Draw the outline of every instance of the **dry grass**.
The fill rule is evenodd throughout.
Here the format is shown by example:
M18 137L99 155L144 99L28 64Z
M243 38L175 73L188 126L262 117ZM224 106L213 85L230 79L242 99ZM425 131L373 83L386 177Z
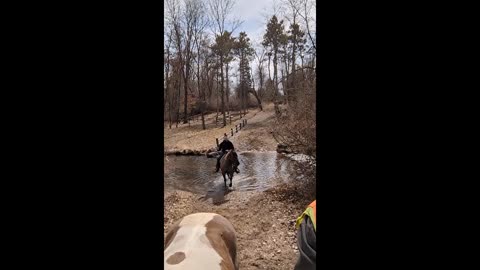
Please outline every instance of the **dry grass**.
M215 113L206 115L207 130L202 130L201 120L193 121L189 124L180 124L177 129L173 125L171 129L166 124L164 127L164 147L165 151L179 151L183 150L206 151L216 146L215 138L221 139L226 132L231 137L231 128L234 128L234 136L230 139L240 151L249 151L253 150L264 151L274 151L276 148L276 143L270 132L273 124L274 114L272 103L264 106L264 112L257 109L251 109L243 119L238 116L232 117L232 124L225 127L215 126ZM245 117L248 121L246 127L235 134L235 124L239 124Z

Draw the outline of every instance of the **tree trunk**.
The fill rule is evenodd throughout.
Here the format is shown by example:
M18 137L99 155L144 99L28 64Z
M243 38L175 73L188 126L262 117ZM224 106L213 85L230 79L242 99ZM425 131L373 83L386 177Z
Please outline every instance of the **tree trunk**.
M254 96L257 100L260 110L263 111L263 109L260 98L259 97L254 89L249 90L249 93L253 94Z
M179 77L178 92L178 104L177 109L176 126L177 128L180 121L180 116L179 112L180 114L181 102L181 84L180 80L181 80Z
M180 107L178 105L176 115L176 128L178 128L179 120L180 120L180 116L179 111L180 111Z
M188 78L186 74L185 78L187 78L184 82L184 91L185 95L184 100L184 118L183 122L184 124L188 123L187 105L188 93Z
M244 103L244 115L246 115L248 111L248 91L247 93L248 89L246 84L243 91Z
M268 76L271 81L271 71L270 67L271 61L271 56L269 53L268 58L268 71L269 75L268 73L269 76Z
M230 106L229 99L230 92L229 89L229 78L228 74L229 66L227 62L226 67L226 93L227 109L229 117L230 123L231 124Z
M173 92L171 96L173 97L169 97L169 127L171 130L172 124L172 118L173 106L172 106L174 94L176 92Z
M227 107L228 109L229 101L229 81L228 77L229 65L227 62L226 67L226 95Z
M259 76L260 84L259 88L258 93L260 97L263 97L263 86L264 80L263 76L264 76L263 72L261 68L263 67L259 66Z
M281 80L283 91L284 96L287 96L287 92L286 85L285 81L287 80L288 82L288 79L285 79L285 76L284 71L285 70L281 69L281 74L282 78Z
M166 115L166 109L168 103L169 105L169 94L168 87L169 89L168 84L168 74L167 71L165 76L166 80L165 92L164 101L164 116ZM163 120L165 123L165 116L164 119ZM168 67L167 70L168 72Z
M217 89L216 94L216 112L215 123L217 126L218 121L219 109L219 91L220 87L219 86L220 80L218 70L217 71L217 84L216 91Z
M295 39L293 43L292 56L292 64L291 71L292 69L291 73L292 75L295 71L295 62L296 58L295 60L296 48L296 36ZM292 83L290 83L292 87L294 87L295 81L294 79L289 81Z
M205 103L201 105L205 106L202 108L201 115L202 125L202 129L204 130L206 129L205 122L204 114L206 105Z
M172 108L170 100L169 102L169 126L170 130L172 126Z
M285 53L284 60L285 69L285 73L284 75L282 71L282 83L285 100L286 104L288 104L288 93L290 85L289 74L288 58L286 54ZM286 50L286 45L285 47L285 52Z
M221 92L221 103L223 118L223 127L227 126L226 125L226 116L225 109L224 86L224 81L223 64L223 56L221 56L220 59L221 78L221 88L220 86Z
M276 98L278 94L278 85L277 68L277 50L275 49L273 61L274 65L274 97Z

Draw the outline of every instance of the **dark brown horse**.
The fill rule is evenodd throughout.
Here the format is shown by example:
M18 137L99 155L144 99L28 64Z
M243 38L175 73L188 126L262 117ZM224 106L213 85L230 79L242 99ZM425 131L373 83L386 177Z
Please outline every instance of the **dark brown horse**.
M229 188L230 187L232 187L232 180L234 172L239 172L238 170L239 162L237 154L234 150L228 150L228 152L221 158L220 163L220 167L222 175L223 175L225 186L226 188L226 180L227 182L225 175L227 174L230 180Z

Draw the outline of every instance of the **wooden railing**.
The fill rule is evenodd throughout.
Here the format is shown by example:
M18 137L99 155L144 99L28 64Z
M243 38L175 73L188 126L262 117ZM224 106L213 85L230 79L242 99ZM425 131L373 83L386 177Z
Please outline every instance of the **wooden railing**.
M231 136L228 136L228 133L226 138L231 137L235 134L233 133L237 133L243 128L247 125L247 119L242 119L241 123L235 124L235 129L231 128L231 133L230 131ZM219 138L216 138L215 137L217 148L219 145ZM224 138L222 137L224 136L220 137L221 138Z

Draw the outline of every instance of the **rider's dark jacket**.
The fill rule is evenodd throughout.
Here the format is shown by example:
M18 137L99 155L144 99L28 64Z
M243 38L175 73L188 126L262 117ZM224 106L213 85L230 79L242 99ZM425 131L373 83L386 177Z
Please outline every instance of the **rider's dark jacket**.
M224 153L228 150L233 149L234 151L234 148L233 143L228 140L224 140L223 142L222 140L222 144L221 142L219 146L219 151L223 151L221 152Z

